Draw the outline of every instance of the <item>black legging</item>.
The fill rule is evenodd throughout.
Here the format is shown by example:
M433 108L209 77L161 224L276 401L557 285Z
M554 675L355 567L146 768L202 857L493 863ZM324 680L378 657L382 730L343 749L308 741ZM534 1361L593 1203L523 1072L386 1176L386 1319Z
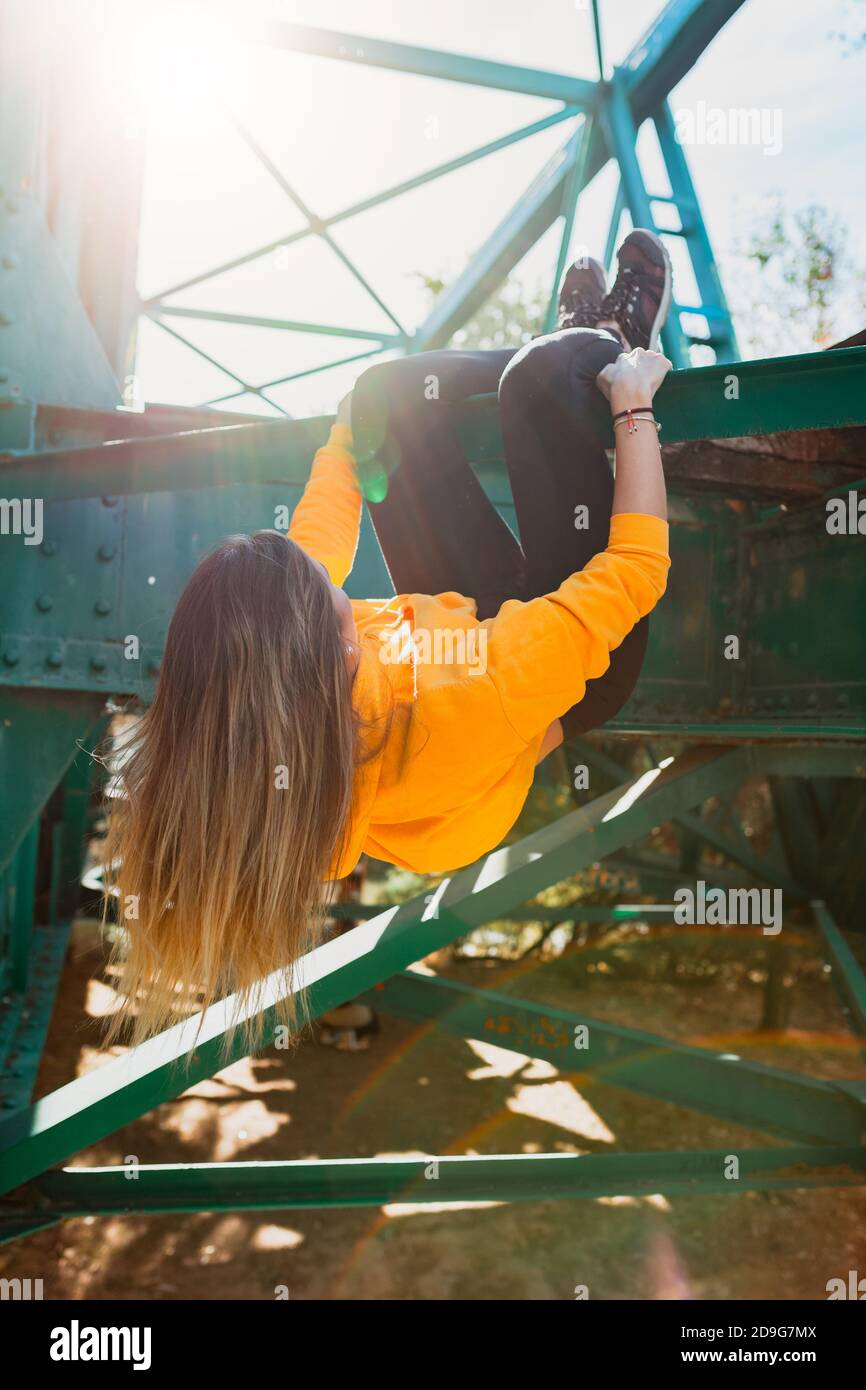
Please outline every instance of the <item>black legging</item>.
M597 373L623 350L618 342L604 330L569 329L536 339L517 350L427 352L370 368L360 377L353 394L352 415L357 444L372 440L389 484L385 500L370 503L370 514L396 593L437 593L453 589L476 600L479 619L493 617L506 599L526 600L548 594L607 546L613 495L613 480L599 429L610 409L595 384ZM459 406L468 396L498 390L504 450L520 535L520 544L485 494L464 453L456 427ZM562 717L566 738L601 726L621 709L637 682L646 649L649 625L643 618L612 654L610 668L588 684L583 700ZM585 529L576 528L577 507L587 508Z

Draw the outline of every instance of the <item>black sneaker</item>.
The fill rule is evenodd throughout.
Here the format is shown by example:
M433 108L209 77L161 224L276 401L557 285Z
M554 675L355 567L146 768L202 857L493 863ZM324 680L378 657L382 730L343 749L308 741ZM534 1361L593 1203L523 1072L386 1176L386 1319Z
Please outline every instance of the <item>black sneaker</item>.
M602 264L591 258L582 258L573 263L568 269L559 292L557 329L581 327L596 327L607 292L606 276Z
M618 326L621 336L630 348L641 347L647 350L658 350L658 334L668 314L672 296L672 268L668 253L660 238L654 232L644 229L636 229L627 236L618 251L618 274L612 289L603 302L599 316L600 321L611 320Z

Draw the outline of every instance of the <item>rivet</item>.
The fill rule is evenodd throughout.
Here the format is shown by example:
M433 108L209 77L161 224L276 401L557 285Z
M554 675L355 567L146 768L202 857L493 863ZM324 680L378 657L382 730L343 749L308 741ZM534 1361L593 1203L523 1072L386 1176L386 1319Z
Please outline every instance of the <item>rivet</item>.
M10 326L14 324L15 320L14 314L6 310L0 310L0 326Z
M147 664L147 673L152 676L158 675L160 670L160 666L158 662L152 661Z
M816 707L818 704L818 696L816 692L811 692L808 697L807 703L811 707Z
M847 707L849 703L849 697L847 693L842 692L837 695L836 700L837 707Z
M97 554L99 560L107 562L113 559L117 550L116 546L108 544L104 544L99 547Z
M40 545L40 549L43 554L47 556L55 555L57 548L56 542L50 539L44 539Z
M53 600L49 594L40 594L36 600L36 606L39 611L44 612L50 611L53 607Z
M61 647L54 647L49 653L47 657L47 664L53 668L57 668L61 666L63 662L63 652Z
M109 496L102 496L101 500L104 506L109 507L117 506L118 498Z
M11 667L17 665L20 658L19 650L16 646L8 645L3 653L3 660L4 664Z
M106 615L111 612L111 603L105 599L98 599L94 605L94 611L99 615Z
M17 268L19 262L19 258L15 252L6 252L2 258L2 264L5 269L11 270Z
M94 670L99 671L103 671L106 666L106 658L102 655L98 654L91 657L91 665Z

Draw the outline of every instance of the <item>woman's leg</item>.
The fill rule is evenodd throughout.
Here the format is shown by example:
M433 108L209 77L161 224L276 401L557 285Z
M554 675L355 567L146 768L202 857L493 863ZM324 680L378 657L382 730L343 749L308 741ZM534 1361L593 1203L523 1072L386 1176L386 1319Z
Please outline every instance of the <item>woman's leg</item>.
M506 598L523 595L523 558L518 542L481 487L461 447L456 426L457 407L471 395L496 391L512 351L470 351L450 350L420 354L367 369L353 391L352 416L356 440L372 438L377 445L377 458L388 480L385 499L369 504L370 515L396 592L435 592L456 590L476 599L480 618L493 616Z
M607 547L613 496L613 478L600 432L610 409L595 384L597 374L622 352L622 345L604 330L568 329L532 341L514 355L504 370L498 391L504 443L526 568L526 598L537 597L555 590L570 574L584 567L592 557ZM598 727L614 716L628 699L638 679L647 644L648 622L643 618L611 656L611 664L606 674L588 683L584 699L561 719L566 739Z

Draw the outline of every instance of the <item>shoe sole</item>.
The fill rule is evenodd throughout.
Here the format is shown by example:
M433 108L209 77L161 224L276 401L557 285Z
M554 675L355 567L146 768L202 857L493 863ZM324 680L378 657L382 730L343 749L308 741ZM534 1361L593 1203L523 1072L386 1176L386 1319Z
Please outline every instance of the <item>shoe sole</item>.
M659 337L660 330L667 318L672 301L672 292L673 272L671 259L666 247L659 236L648 228L634 228L632 234L639 231L643 237L648 238L660 253L663 261L665 273L665 282L661 300L649 334L648 351L658 351Z

